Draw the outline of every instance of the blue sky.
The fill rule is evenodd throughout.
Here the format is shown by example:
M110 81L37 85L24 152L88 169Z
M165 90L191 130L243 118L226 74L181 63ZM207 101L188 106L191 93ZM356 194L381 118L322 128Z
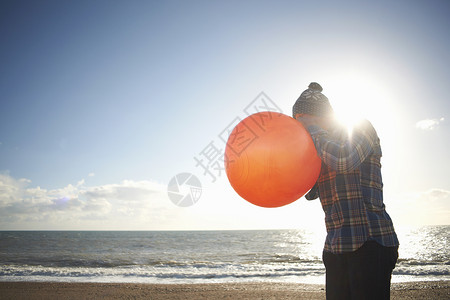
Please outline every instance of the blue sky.
M233 192L224 174L218 174L215 183L194 161L211 141L223 151L218 135L237 117L245 117L244 108L263 92L287 115L298 96L312 80L319 82L337 111L353 110L373 122L381 138L384 154L383 165L386 205L396 224L448 224L450 185L448 179L449 117L450 72L448 68L450 41L448 36L450 5L447 1L315 1L2 1L0 5L0 64L2 68L0 75L0 187L1 229L168 229L293 228L324 222L319 203L300 200L285 208L263 209L251 206ZM202 181L203 191L200 201L191 207L181 208L173 205L167 195L167 184L177 173L190 172Z

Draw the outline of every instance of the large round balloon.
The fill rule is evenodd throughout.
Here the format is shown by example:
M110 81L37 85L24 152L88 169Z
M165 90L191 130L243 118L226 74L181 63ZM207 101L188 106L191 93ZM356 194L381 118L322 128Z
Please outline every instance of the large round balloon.
M251 203L264 207L279 207L290 203L300 198L313 187L320 173L321 160L317 155L312 139L301 123L286 115L274 112L259 112L246 118L236 125L228 139L225 152L225 163L226 173L231 185L240 196Z

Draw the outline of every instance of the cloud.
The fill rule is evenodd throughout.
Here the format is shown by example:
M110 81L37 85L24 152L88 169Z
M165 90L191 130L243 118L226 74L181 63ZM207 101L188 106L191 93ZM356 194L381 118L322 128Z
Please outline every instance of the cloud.
M450 200L450 191L449 191L442 189L432 189L422 194L422 196L432 201L441 200L445 200L444 202L448 202L446 200Z
M450 205L450 191L444 189L434 188L432 189L418 193L403 195L399 195L393 198L398 200L389 203L388 211L394 215L394 222L398 221L400 223L416 225L449 225Z
M126 180L119 183L89 186L82 179L75 184L69 184L62 188L52 189L31 186L31 181L26 179L17 179L5 174L0 173L0 230L194 230L282 228L295 228L299 226L315 228L324 227L320 202L312 203L302 200L285 207L274 209L266 209L252 205L238 196L225 179L214 184L204 184L201 200L191 207L179 207L171 202L167 193L167 186L156 182L145 180L140 181Z
M299 200L290 205L275 209L263 209L250 204L238 197L225 180L204 186L201 200L190 208L180 208L172 203L167 194L167 186L153 181L145 180L127 180L117 183L92 186L87 186L84 180L56 189L47 189L32 185L30 180L14 178L8 174L0 172L0 230L167 230L269 228L279 228L318 227L323 226L323 214L319 202ZM387 204L387 209L393 218L394 224L429 225L439 225L448 224L450 212L450 190L435 188L424 192L385 197L390 200Z
M421 120L416 123L416 128L423 130L432 130L436 129L439 125L441 123L446 119L443 117L442 117L438 119L427 119Z
M39 187L30 187L31 181L26 179L16 179L5 173L0 173L0 229L122 229L126 230L141 229L157 229L171 226L171 222L176 221L179 216L178 208L171 203L167 196L167 186L147 180L139 181L126 180L120 183L88 187L82 179L75 185L70 184L62 188L49 190Z

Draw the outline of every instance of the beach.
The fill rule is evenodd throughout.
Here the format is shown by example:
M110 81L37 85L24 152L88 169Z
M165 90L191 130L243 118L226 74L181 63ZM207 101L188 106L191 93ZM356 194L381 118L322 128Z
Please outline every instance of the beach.
M0 299L159 299L261 299L325 299L325 292L324 285L287 283L219 283L197 284L162 284L108 283L80 283L58 282L0 282ZM393 283L391 289L391 299L450 299L450 281L423 281L421 282Z
M0 232L0 299L209 299L325 299L325 269L320 256L323 245L323 237L314 232L303 230L245 230L241 231L128 231L28 231ZM448 232L450 226L428 226L405 231L399 231L405 246L401 248L400 257L392 276L392 299L450 299L450 253L445 247L449 242Z

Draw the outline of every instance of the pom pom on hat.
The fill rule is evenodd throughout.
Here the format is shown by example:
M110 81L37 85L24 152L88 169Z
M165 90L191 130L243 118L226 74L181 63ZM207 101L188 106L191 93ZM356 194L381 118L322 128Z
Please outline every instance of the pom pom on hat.
M323 90L322 86L319 84L315 82L311 82L308 87L310 89L315 91L322 92Z
M306 114L318 116L323 117L327 117L331 116L334 112L329 102L327 97L321 93L323 89L321 85L315 82L311 82L308 87L300 96L295 103L293 107L293 117L295 118L297 114Z

